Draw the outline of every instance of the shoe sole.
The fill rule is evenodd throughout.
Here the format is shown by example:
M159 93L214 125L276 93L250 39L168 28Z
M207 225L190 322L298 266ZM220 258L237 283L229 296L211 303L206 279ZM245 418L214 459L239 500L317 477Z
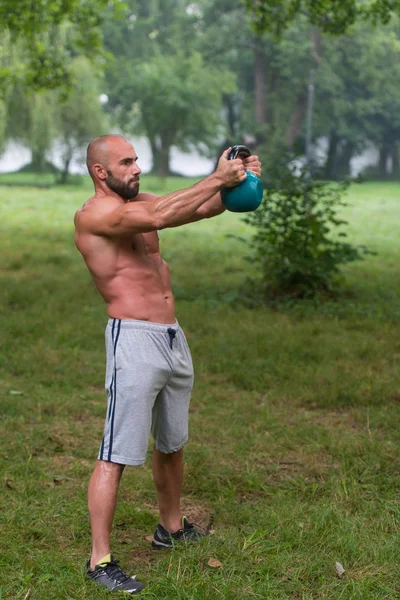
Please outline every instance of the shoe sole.
M97 586L106 590L110 592L114 592L118 591L118 592L127 594L132 595L139 593L144 590L146 586L144 584L140 584L140 588L139 586L135 591L130 591L122 589L113 589L107 588L106 584L99 583L94 580L86 575L86 579L91 581L91 582L96 584Z
M166 544L158 541L153 538L153 539L151 543L153 549L162 550L170 550L177 546L186 545L184 544L198 543L202 539L204 538L192 539L187 539L177 540L174 542L170 544Z
M172 544L165 544L161 542L157 542L157 541L153 539L151 543L153 549L160 550L170 550L174 547L173 546Z

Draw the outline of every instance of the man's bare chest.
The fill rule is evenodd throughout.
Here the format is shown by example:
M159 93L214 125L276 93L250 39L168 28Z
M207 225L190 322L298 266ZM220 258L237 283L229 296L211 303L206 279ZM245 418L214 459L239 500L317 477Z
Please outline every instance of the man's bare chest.
M148 261L158 264L163 262L160 253L160 249L159 240L157 232L149 232L151 233L135 234L129 241L129 251L135 260L147 262Z

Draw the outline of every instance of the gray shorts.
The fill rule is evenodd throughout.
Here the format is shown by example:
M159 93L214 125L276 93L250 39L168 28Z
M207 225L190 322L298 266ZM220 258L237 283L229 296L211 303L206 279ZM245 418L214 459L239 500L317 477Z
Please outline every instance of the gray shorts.
M107 361L105 383L108 400L105 428L98 459L126 465L139 465L145 463L150 431L152 433L157 449L164 453L170 453L180 450L188 438L188 417L190 397L193 384L193 366L190 351L184 334L178 323L168 325L151 323L146 321L109 319L105 332Z

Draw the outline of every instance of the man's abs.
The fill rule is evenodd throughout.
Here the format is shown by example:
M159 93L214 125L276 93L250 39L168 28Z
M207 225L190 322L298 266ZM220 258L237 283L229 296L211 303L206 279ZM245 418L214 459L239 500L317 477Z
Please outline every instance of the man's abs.
M159 254L158 237L156 231L148 234L135 235L133 239L115 241L100 239L95 240L95 249L91 243L86 247L79 248L91 273L95 284L107 305L108 309L108 314L111 318L143 320L158 323L175 323L174 301L171 289L168 267Z
M134 284L128 280L121 280L112 282L108 287L106 295L99 290L107 304L108 310L108 314L111 318L126 319L134 319L147 321L157 323L166 323L170 324L175 322L175 313L173 296L171 291L157 285L155 281L151 281L152 278L146 277L146 281L142 283L136 280Z

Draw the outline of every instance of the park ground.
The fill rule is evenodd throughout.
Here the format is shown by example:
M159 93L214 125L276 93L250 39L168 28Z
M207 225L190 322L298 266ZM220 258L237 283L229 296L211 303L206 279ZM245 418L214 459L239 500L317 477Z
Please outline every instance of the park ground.
M375 600L400 598L400 460L399 449L400 435L400 183L352 185L345 210L351 242L366 245L377 253L346 267L341 296L336 299L279 304L250 309L241 303L240 287L255 268L244 259L249 249L230 234L250 237L251 231L238 215L226 213L215 219L160 232L163 253L170 266L178 316L191 347L196 373L190 416L190 441L185 450L186 470L182 505L190 520L211 528L212 534L199 545L166 553L152 552L149 542L157 521L156 496L151 474L151 445L145 467L125 471L111 547L123 566L146 584L142 599L189 600L320 600ZM110 597L81 575L91 547L85 492L101 438L105 410L104 375L104 330L107 312L73 243L73 213L91 193L88 180L77 186L41 188L26 186L0 186L1 403L0 600L95 600ZM142 189L163 193L190 184L189 180L171 179L163 183L144 175ZM346 572L338 579L334 563L341 562Z

